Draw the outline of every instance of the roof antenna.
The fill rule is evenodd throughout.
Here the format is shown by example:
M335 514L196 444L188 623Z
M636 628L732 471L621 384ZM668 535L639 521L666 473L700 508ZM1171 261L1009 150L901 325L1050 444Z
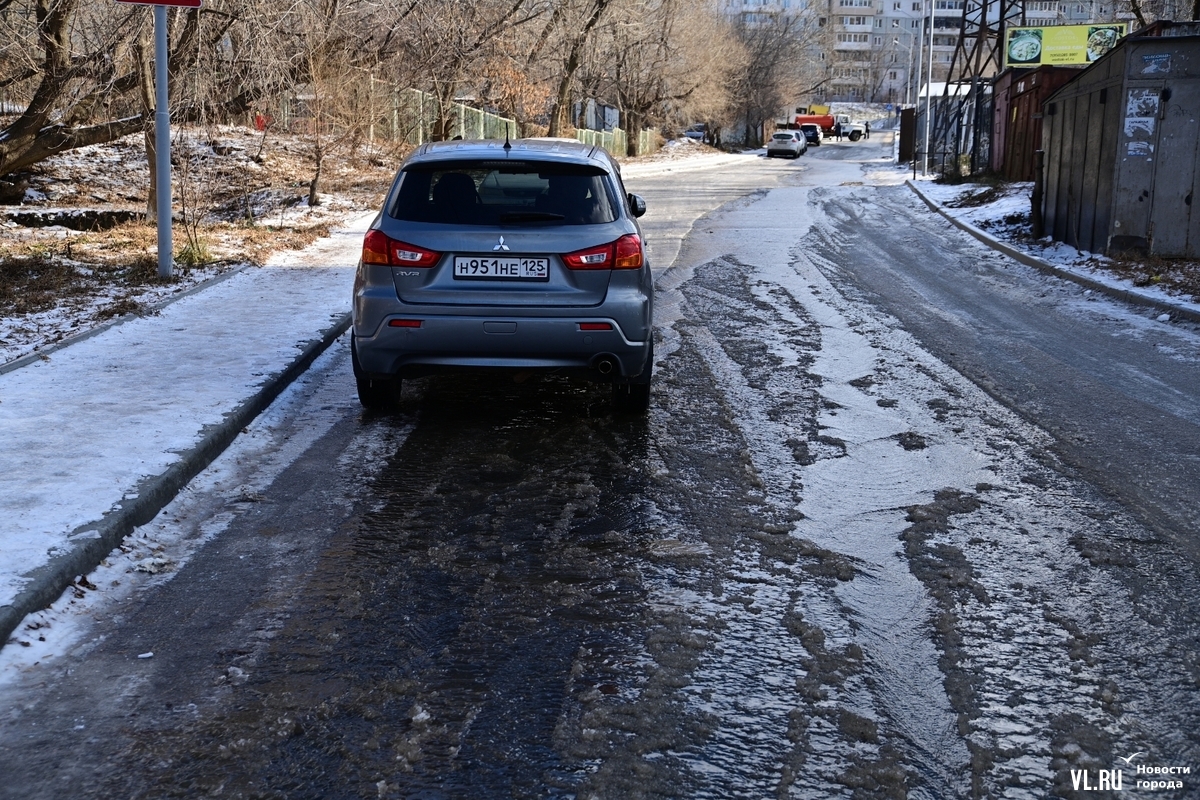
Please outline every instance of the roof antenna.
M506 138L503 147L506 151L510 151L512 146L509 140L510 130L510 124L507 120L505 123L506 131Z

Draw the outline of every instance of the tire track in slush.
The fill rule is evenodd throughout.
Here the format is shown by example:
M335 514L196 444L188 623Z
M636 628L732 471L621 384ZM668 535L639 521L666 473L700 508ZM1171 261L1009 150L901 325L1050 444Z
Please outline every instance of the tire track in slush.
M908 345L895 320L873 311L851 284L841 281L826 291L879 350L912 359L931 383L921 398L942 429L924 436L928 446L955 439L985 455L992 477L971 493L940 493L936 501L906 508L905 549L912 571L927 588L938 609L934 634L959 730L971 751L972 795L1033 798L1072 792L1071 771L1118 768L1117 756L1141 751L1160 761L1188 763L1200 756L1196 735L1195 650L1171 646L1196 637L1194 607L1196 578L1182 569L1178 552L1139 525L1114 501L1074 478L1052 456L1052 437L1015 416L948 367ZM818 231L816 239L830 256L811 277L815 285L842 276L837 264L852 256L867 265L879 259L902 263L907 254L860 240L857 225L840 225L837 232ZM866 391L883 399L897 396L895 371L876 370ZM861 213L861 198L848 205L839 196L832 204L846 223ZM972 513L951 516L956 506Z
M836 796L855 786L873 787L887 796L907 791L912 797L957 794L967 753L953 731L953 715L941 689L942 675L925 627L932 612L923 589L898 559L902 513L894 512L890 535L865 530L863 541L874 539L878 556L843 540L832 540L803 520L783 528L815 552L836 550L852 568L820 592L795 575L793 603L774 602L781 624L807 645L805 686L810 702L794 710L808 719L799 744L791 796ZM687 329L718 385L737 427L748 443L748 455L767 503L779 509L807 508L798 491L806 475L801 462L818 463L843 457L845 442L825 433L814 421L828 403L821 379L811 373L814 358L827 351L843 354L855 378L872 367L873 359L843 342L827 342L837 320L813 320L814 297L806 304L796 302L784 280L762 280L762 269L726 259L697 269L693 284L683 287L696 316L712 327ZM864 636L862 630L878 623L880 609L902 609L903 630L891 625L885 636ZM878 475L866 474L864 479L840 488L833 495L853 504L853 485L877 482ZM900 480L905 502L922 500L909 478ZM955 749L962 755L960 764L947 763ZM797 329L807 331L807 341L794 341ZM794 413L795 405L805 406L809 418ZM714 319L703 319L703 308L712 308ZM846 588L866 583L869 587L856 592ZM887 450L903 453L893 439ZM882 507L894 510L901 503L892 502ZM734 295L723 302L714 301L720 295Z

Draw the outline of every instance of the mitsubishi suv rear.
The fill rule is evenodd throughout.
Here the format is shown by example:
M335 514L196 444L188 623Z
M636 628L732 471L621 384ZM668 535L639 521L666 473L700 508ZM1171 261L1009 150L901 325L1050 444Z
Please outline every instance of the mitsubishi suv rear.
M576 375L612 384L614 404L620 410L644 413L649 405L652 364L652 276L638 219L646 210L642 198L625 192L617 165L603 149L566 140L518 140L514 142L454 141L423 145L402 164L380 211L366 235L354 285L352 336L353 367L360 401L367 408L385 407L397 396L402 379L447 371L493 370L545 371Z

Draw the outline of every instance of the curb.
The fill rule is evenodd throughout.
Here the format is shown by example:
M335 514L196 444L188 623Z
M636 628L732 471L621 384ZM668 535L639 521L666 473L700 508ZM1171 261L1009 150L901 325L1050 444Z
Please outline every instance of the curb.
M52 604L78 576L89 574L135 528L150 521L199 473L215 460L258 415L323 352L349 328L351 315L347 312L317 339L310 341L295 360L284 370L271 378L252 396L244 401L221 422L205 429L196 445L162 475L145 479L138 488L138 495L107 514L99 521L85 524L72 533L68 552L54 556L48 563L25 574L31 581L13 600L11 605L0 606L0 649L26 616Z
M909 179L904 182L929 208L991 248L1008 256L1021 263L1057 277L1068 280L1090 289L1130 303L1169 313L1173 316L1200 323L1200 310L1180 305L1109 285L1072 271L1063 269L997 240L980 229L951 215L927 196Z

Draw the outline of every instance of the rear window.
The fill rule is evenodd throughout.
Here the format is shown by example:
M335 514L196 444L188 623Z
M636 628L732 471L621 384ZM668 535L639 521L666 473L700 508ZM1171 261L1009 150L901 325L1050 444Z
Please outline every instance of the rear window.
M546 162L503 161L460 161L413 165L401 173L399 190L389 212L392 217L406 221L468 225L539 224L578 225L612 222L616 219L616 202L607 173L596 167Z
M773 139L782 141L786 140L790 140L794 138L794 134L790 133L777 133L772 136Z

